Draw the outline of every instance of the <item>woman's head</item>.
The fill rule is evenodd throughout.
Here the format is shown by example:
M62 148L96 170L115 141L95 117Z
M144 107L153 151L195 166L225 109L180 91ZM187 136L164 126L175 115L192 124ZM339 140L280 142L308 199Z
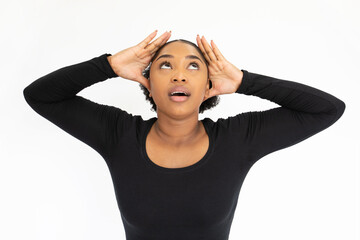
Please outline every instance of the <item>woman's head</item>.
M209 76L208 63L201 51L193 42L181 39L168 42L159 48L150 61L149 65L143 72L143 76L151 81L149 90L141 84L139 84L146 98L152 105L153 112L154 111L176 111L172 113L186 112L197 110L201 113L208 109L210 109L218 104L220 99L216 96L209 98L204 101L212 85ZM182 102L175 102L170 99L169 90L175 86L184 86L190 91L190 95L186 101ZM191 58L186 56L192 55Z

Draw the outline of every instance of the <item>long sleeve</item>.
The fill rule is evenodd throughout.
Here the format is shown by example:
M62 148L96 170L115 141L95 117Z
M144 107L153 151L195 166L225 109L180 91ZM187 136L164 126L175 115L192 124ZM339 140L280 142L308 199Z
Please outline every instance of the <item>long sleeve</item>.
M229 123L234 130L239 130L240 137L246 142L250 153L249 159L253 162L270 153L296 144L327 128L337 121L342 115L345 109L345 103L339 99L330 94L315 88L299 83L291 81L279 79L242 70L244 72L242 82L235 93L255 96L269 100L281 106L265 111L253 111L240 114L230 118Z
M123 125L126 119L132 118L132 115L116 107L99 104L77 95L81 90L91 85L117 76L111 67L107 59L110 54L104 54L90 60L61 68L42 77L36 80L26 87L23 92L26 102L30 105L33 110L65 131L90 146L104 157L109 146L116 141L117 135L124 127L118 125Z

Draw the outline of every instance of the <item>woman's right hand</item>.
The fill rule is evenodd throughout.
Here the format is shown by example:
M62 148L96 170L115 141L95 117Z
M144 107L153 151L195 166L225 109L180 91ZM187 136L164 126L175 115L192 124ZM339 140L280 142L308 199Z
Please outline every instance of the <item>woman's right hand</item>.
M158 49L167 42L171 35L171 31L163 33L161 36L151 43L149 42L157 35L157 30L152 33L140 43L132 47L126 49L119 52L114 55L107 57L110 64L113 70L118 76L123 78L141 83L144 86L149 90L150 88L150 84L149 80L145 78L142 74L143 70L149 65L151 59L155 54Z

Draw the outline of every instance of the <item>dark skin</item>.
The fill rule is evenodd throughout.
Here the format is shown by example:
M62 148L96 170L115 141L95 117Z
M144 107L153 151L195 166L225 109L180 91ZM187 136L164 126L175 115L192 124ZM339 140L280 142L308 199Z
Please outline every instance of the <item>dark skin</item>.
M153 62L150 69L150 94L157 106L157 114L158 118L154 125L154 132L149 134L154 134L157 140L168 146L179 147L189 146L198 140L198 137L204 133L201 121L198 120L199 111L199 107L209 93L209 81L207 78L208 70L204 60L192 59L186 59L185 56L190 55L194 55L201 59L201 56L194 47L188 44L180 42L173 42L162 49L157 58ZM186 102L173 102L168 95L169 89L174 86L184 86L190 90L191 95ZM174 56L174 58L158 58L164 54L169 54ZM167 60L170 63L162 63Z
M165 54L171 54L175 58L161 58L158 62L156 58L151 67L149 79L144 78L141 73L150 62L151 58L160 47L165 44L170 37L170 33L165 33L151 43L150 42L155 36L157 32L154 32L140 43L130 48L124 50L112 56L108 57L110 64L117 75L123 78L139 82L147 87L157 106L157 112L158 118L150 132L152 139L162 146L167 146L174 149L190 147L194 147L194 143L199 140L204 138L205 130L202 124L198 119L199 112L199 108L202 102L213 96L233 93L237 90L241 83L243 75L242 71L225 59L213 41L210 46L205 38L197 36L196 40L199 47L209 63L207 70L205 63L195 59L185 59L186 55L195 55L202 59L198 52L191 46L187 44L179 42L173 42L162 49L158 56ZM187 101L179 103L171 101L168 95L169 89L175 85L185 86L190 90L191 94ZM170 64L159 65L164 60L168 60ZM209 79L212 81L212 88L209 90ZM209 78L207 80L207 71L209 71Z

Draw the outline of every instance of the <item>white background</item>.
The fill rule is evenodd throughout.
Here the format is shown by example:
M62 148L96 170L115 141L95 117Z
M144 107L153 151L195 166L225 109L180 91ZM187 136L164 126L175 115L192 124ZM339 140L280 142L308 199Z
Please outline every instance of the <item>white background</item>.
M125 239L125 233L116 201L110 174L102 157L95 151L34 112L27 104L23 96L23 89L36 79L62 67L89 60L105 53L114 53L139 43L154 30L159 29L157 37L167 30L173 30L171 40L182 38L196 43L196 34L204 35L209 42L212 38L225 57L238 68L265 75L306 84L332 94L347 103L344 115L331 127L296 145L270 154L260 160L251 168L242 187L230 234L229 240L245 239L249 240L270 239L315 240L324 239L360 240L360 193L359 118L357 113L359 109L360 23L360 2L355 0L322 1L318 0L295 1L195 1L191 0L167 1L142 1L38 0L22 1L2 1L0 6L1 54L0 102L1 106L0 143L0 215L0 239L47 239L88 240L99 239L114 240ZM114 78L82 90L79 94L96 102L115 106L146 119L156 116L137 83L120 78ZM217 107L199 115L199 120L209 116L215 121L220 117L224 118L248 111L265 110L279 106L272 102L252 96L230 94L221 96L221 102Z

